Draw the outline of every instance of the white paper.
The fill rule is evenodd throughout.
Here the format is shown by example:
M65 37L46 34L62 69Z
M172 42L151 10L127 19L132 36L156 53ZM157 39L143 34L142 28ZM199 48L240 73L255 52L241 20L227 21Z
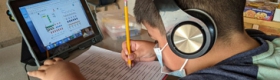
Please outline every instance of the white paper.
M161 80L164 78L165 74L162 74L160 70L160 65L157 61L147 62L139 62L131 69L127 67L125 62L122 59L120 53L115 52L111 51L101 48L95 46L91 46L91 48L90 49L71 61L79 66L82 74L84 75L87 80L134 80Z

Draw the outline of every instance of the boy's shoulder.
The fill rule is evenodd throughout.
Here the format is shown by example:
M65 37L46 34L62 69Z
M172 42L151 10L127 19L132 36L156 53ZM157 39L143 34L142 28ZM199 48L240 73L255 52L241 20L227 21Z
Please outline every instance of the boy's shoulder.
M194 79L203 80L208 79L213 80L211 79L218 80L234 80L263 79L271 79L276 80L274 79L280 80L280 77L277 76L277 74L280 74L280 38L275 36L270 36L266 35L260 31L257 31L253 30L251 31L247 31L248 34L252 37L253 37L261 43L261 46L258 47L252 50L241 53L227 59L210 68L204 69L189 75L181 79Z
M257 79L261 79L264 80L262 79L273 80L280 80L279 73L280 75L280 38L275 38L275 39L271 41L267 40L266 41L268 44L268 49L267 51L260 54L252 57L253 61L253 64L258 66L258 68Z

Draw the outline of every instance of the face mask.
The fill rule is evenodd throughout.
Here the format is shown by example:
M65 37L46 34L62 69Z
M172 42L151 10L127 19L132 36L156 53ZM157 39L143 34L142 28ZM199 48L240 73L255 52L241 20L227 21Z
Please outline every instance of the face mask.
M186 76L185 71L184 69L183 69L186 64L188 60L187 58L184 63L180 69L181 70L173 71L173 72L164 65L162 61L162 53L163 49L169 44L166 43L164 47L161 49L159 48L158 44L155 45L154 50L158 59L159 62L161 66L161 73L162 73L175 76L180 77L185 77Z

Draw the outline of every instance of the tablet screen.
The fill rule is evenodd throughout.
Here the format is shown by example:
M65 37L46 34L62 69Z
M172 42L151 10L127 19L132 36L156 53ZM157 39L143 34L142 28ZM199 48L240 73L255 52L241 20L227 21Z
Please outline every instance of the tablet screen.
M91 26L86 16L86 14L80 1L81 0L48 0L46 1L29 5L24 5L26 6L19 7L19 9L35 41L41 53L46 52L46 50L50 50L55 48L70 41L74 40L78 38L86 38L89 36L94 34L94 31Z

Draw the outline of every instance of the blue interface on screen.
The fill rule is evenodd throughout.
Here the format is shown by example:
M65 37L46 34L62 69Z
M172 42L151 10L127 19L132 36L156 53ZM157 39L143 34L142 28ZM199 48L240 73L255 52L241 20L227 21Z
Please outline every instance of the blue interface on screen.
M83 33L83 32L86 28L87 32L90 28L93 35L93 32L91 26L87 18L84 10L80 1L81 0L48 0L46 1L29 5L23 6L19 8L22 15L30 31L36 42L36 43L40 50L40 52L46 52L46 50L49 50L57 47L74 39L81 37L86 37Z

